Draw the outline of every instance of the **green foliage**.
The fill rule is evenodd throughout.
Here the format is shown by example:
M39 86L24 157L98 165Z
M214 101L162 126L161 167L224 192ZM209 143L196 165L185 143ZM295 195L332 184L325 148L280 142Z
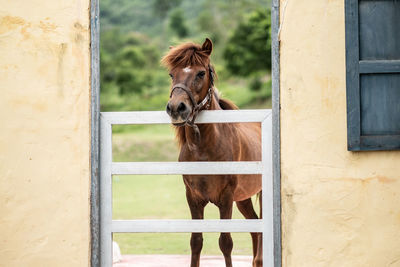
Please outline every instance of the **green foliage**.
M216 26L215 19L213 15L208 11L206 10L204 10L200 12L197 18L197 22L200 30L206 32L211 30L215 28Z
M176 9L170 13L170 21L169 26L178 36L178 37L182 38L187 36L189 31L186 25L185 24L184 14L182 9Z
M154 18L153 9L153 1L133 0L100 0L100 20L102 33L109 30L117 27L119 29L123 32L137 31L138 32L150 32L161 31L158 27L157 22Z
M271 69L271 49L270 26L271 19L269 10L261 9L252 13L245 21L240 23L229 40L224 52L224 56L228 70L233 74L247 76L255 72L262 71L266 72Z
M254 91L259 91L262 87L262 83L259 77L256 77L252 79L250 83L250 89Z
M265 10L270 0L237 0L233 1L217 0L201 0L197 1L183 0L101 0L100 4L101 16L100 72L101 78L101 111L136 110L164 110L167 102L170 83L167 72L160 64L160 60L170 45L175 45L185 41L203 42L205 37L211 37L214 45L212 61L217 71L219 78L216 85L225 96L235 101L238 106L242 108L256 107L265 105L269 94L267 72L264 70L248 77L233 77L231 72L226 63L223 53L230 44L229 37L246 15L257 10ZM253 76L260 77L261 85Z
M155 15L158 16L163 19L164 18L165 18L169 11L173 8L180 5L182 1L183 0L154 0L153 3L153 10Z
M102 93L112 93L116 87L120 96L134 93L139 94L151 94L157 86L166 86L168 81L159 79L159 73L163 71L158 62L161 56L158 49L149 43L148 38L142 35L132 33L123 35L120 31L112 30L103 35L101 46L101 89Z

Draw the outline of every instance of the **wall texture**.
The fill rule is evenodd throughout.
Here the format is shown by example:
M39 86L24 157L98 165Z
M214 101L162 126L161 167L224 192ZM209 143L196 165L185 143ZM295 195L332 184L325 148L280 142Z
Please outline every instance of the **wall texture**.
M346 102L344 0L281 0L281 131L283 266L347 266L351 267L364 266L400 266L400 152L348 152L346 148Z
M89 199L90 167L89 163L90 149L90 61L89 0L33 0L29 1L15 0L0 0L0 197L0 266L89 266Z

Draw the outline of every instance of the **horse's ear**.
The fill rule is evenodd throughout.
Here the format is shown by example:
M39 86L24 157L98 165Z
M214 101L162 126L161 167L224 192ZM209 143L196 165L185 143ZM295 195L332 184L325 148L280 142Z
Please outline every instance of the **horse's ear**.
M206 38L206 39L202 46L202 51L206 53L208 55L210 55L212 51L213 46L212 41L208 38Z

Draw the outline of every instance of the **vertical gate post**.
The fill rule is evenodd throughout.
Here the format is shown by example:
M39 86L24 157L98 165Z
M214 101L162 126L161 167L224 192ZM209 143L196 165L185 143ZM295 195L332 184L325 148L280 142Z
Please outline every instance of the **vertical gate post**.
M100 193L101 197L100 202L100 254L101 266L112 266L112 233L111 229L112 215L112 175L111 171L112 157L112 125L100 114L100 188Z
M262 139L262 163L263 167L262 182L262 206L263 234L263 267L274 267L274 245L273 226L274 228L273 219L273 190L272 167L272 118L270 113L261 123Z
M274 260L275 267L280 267L282 263L281 224L281 175L280 171L281 167L280 156L280 40L280 0L272 0L271 11L271 60L271 70L272 92L272 131L273 171L272 176L273 174L274 207Z
M99 188L99 127L100 105L100 79L99 66L100 68L99 59L100 55L99 50L100 35L99 28L100 25L99 20L99 0L90 0L90 25L91 39L90 43L91 53L91 102L90 106L91 110L91 163L91 179L90 202L91 209L90 212L91 244L91 252L90 267L100 267L99 257L100 258L99 222L100 220L99 211L99 203L100 199Z

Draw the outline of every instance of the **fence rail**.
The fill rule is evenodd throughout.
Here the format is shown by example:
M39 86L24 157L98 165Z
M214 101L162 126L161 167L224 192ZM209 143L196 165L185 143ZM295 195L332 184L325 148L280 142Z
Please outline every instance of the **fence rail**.
M158 233L174 233L197 232L262 232L263 230L262 220L256 220L235 219L231 220L112 220L112 231L120 233L141 233L145 232Z
M271 115L271 110L217 110L213 111L204 111L199 114L196 119L196 123L228 123L251 122L261 122ZM140 111L135 112L101 112L101 118L111 124L170 124L171 122L170 118L165 111Z
M100 117L100 239L101 267L112 267L112 233L160 233L183 232L263 232L263 267L274 267L273 212L272 149L272 118L271 110L225 110L223 111L202 111L197 118L195 123L231 123L260 122L262 134L262 161L218 162L112 162L112 125L123 124L170 124L170 119L166 113L162 111L136 112L101 112ZM205 175L218 174L262 174L262 207L263 219L253 220L112 220L112 175L126 175L128 174L136 175L159 174L201 174Z
M119 175L136 174L140 175L173 174L199 175L222 174L262 174L263 170L263 165L259 162L255 161L251 162L240 161L236 162L195 162L195 164L192 162L113 162L111 172L114 175Z

